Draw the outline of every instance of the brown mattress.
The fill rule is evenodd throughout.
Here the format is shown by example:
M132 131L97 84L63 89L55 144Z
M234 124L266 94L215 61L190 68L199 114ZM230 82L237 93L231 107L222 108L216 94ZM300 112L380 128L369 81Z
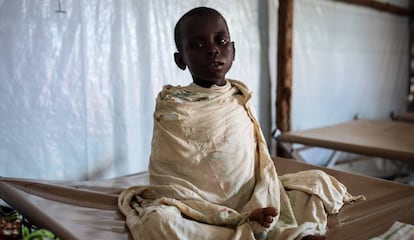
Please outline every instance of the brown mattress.
M410 112L396 114L393 118L393 120L400 121L402 121L414 123L414 111Z
M348 122L319 128L282 133L277 140L283 142L295 143L349 152L359 154L390 159L414 161L414 124L397 121L374 120L364 119L359 119Z
M134 185L143 185L148 183L148 173L143 173L136 174L108 180L92 181L57 182L26 179L0 178L0 196L13 207L19 211L34 224L51 230L64 239L128 239L129 237L124 218L117 210L117 196L123 188ZM349 192L355 195L363 194L367 197L366 201L346 205L339 214L330 216L328 220L328 239L366 239L383 233L396 221L414 224L414 187L391 182L379 179L323 168L319 168L334 176L348 186ZM279 175L302 170L318 168L314 166L290 160L278 158L275 162Z

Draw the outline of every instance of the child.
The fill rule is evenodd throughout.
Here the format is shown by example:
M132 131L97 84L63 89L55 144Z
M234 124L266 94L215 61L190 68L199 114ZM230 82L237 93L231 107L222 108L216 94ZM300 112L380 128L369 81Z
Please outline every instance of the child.
M250 93L243 83L225 78L232 65L235 54L235 48L229 33L227 23L220 13L210 8L202 7L193 9L182 16L177 23L175 29L175 38L177 51L174 55L175 62L180 69L190 71L193 81L189 86L165 86L158 96L154 116L154 128L149 169L151 185L134 187L124 190L119 197L119 208L127 218L127 224L134 239L266 239L290 239L301 238L324 239L311 236L325 233L326 221L309 222L313 215L305 216L299 221L294 217L297 212L305 211L298 202L295 206L300 208L296 212L288 199L295 195L287 194L281 185L258 123L250 106ZM310 210L325 212L323 207Z
M235 52L234 42L232 42L229 33L227 23L220 13L213 9L202 7L191 10L185 14L177 23L175 29L175 41L178 52L174 53L174 58L177 65L180 69L184 70L188 67L193 79L193 83L204 88L210 88L214 85L219 86L223 86L227 84L225 76L230 69L234 60ZM262 226L269 227L277 213L277 211L274 207L258 208L250 214L249 218L260 223Z

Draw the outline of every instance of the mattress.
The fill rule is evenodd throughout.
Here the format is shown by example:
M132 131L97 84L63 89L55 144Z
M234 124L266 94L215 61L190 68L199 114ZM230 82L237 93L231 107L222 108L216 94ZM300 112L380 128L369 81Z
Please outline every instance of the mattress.
M411 112L401 113L399 113L397 114L392 117L393 120L398 121L402 121L414 123L414 111Z
M359 119L352 121L329 126L304 130L287 132L280 135L277 140L281 142L304 144L305 145L325 148L359 154L389 159L414 161L414 124L398 121L393 121L366 119Z
M33 224L50 230L63 239L130 239L123 215L117 209L117 195L125 188L136 185L147 185L149 180L147 172L135 174L112 179L91 181L51 181L17 178L0 178L0 197L30 220ZM362 194L367 197L367 201L358 202L344 206L339 214L329 216L327 239L367 239L385 232L395 221L414 224L414 187L374 178L315 166L298 162L289 159L273 158L279 175L310 169L320 169L335 177L347 186L350 193L354 195Z

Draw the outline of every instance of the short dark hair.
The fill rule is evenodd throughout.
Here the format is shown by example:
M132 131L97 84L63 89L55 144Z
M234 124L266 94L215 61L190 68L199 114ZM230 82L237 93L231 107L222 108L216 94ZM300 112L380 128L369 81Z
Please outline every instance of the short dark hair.
M181 31L182 25L185 19L189 17L196 16L201 16L216 15L222 18L225 23L227 30L228 30L227 22L220 12L214 9L206 7L198 7L192 9L184 14L177 22L174 29L174 38L177 50L180 51L182 50Z

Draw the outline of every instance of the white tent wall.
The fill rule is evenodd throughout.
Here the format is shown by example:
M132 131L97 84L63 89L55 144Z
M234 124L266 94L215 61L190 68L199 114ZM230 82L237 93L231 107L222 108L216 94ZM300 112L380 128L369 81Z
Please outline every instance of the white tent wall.
M152 130L152 117L156 95L164 84L188 84L191 80L189 73L180 71L175 65L172 57L174 52L173 29L176 20L189 9L202 5L216 8L226 17L236 48L236 59L228 77L244 81L253 92L253 103L267 139L274 128L275 78L277 31L277 0L184 1L172 0L90 0L86 1L68 0L0 0L0 166L0 176L64 180L71 179L107 178L147 170ZM325 0L295 0L293 65L294 69L293 104L292 109L293 129L297 130L349 120L357 113L362 117L386 118L391 110L395 111L404 110L408 73L408 19L362 7ZM60 1L63 13L58 13ZM317 152L312 159L319 161Z
M366 7L329 0L295 0L294 10L293 55L292 116L292 130L299 130L330 125L351 120L356 115L361 118L390 119L390 112L405 112L407 105L408 73L409 53L409 16L400 16ZM324 164L332 151L315 149L303 152L305 157L315 164ZM408 7L409 0L387 1L398 6ZM343 153L343 157L351 157Z
M173 60L174 46L173 31L175 23L182 14L196 6L209 6L217 9L226 17L236 48L236 59L228 77L244 81L254 93L253 101L266 135L270 136L270 113L273 106L270 102L270 82L268 74L267 54L261 60L262 44L267 44L267 20L262 18L267 16L267 1L237 0L226 1L130 0L90 0L86 1L70 0L44 0L40 1L26 0L0 0L0 157L0 176L65 180L74 179L107 178L147 170L153 125L152 120L156 96L164 84L188 84L192 81L189 72L179 70Z

